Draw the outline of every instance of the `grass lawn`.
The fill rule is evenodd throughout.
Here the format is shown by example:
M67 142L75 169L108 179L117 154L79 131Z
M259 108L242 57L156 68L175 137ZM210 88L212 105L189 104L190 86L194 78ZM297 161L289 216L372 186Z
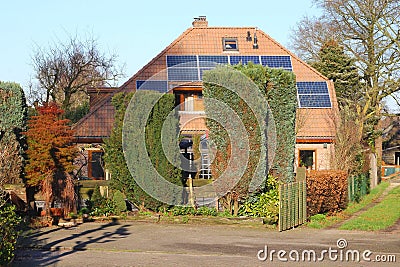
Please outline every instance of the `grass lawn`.
M335 215L328 216L323 214L319 214L312 216L307 224L308 227L313 228L320 229L328 227L340 222L368 205L381 196L385 189L389 186L389 182L381 182L378 186L371 190L370 194L366 195L362 199L359 203L353 202L349 203L348 207L342 212Z
M395 224L400 218L400 187L395 187L397 188L392 189L389 193L380 203L363 213L358 217L348 221L341 226L340 229L347 230L380 230L385 229Z

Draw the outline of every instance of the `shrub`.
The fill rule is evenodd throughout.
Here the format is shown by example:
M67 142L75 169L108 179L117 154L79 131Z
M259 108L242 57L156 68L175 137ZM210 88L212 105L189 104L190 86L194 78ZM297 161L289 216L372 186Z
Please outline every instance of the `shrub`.
M218 214L218 210L217 212L216 208L211 208L206 206L202 206L198 208L196 212L196 215L211 216L217 216Z
M111 199L108 199L102 196L100 192L100 189L98 185L96 185L91 199L88 204L89 209L91 210L90 215L93 216L106 216L115 215L117 214L115 202Z
M122 212L126 211L126 205L124 195L118 190L114 192L113 196L113 200L115 204L115 210L116 214L120 214Z
M18 234L17 228L21 220L15 213L15 207L11 205L6 204L0 208L0 240L1 238L0 247L0 266L5 266L11 261L14 256L14 252Z
M307 173L307 214L309 217L319 213L333 213L346 208L348 201L348 195L347 174L343 171L311 171Z
M271 190L271 191L253 196L249 197L249 199L240 207L239 211L239 215L243 216L258 217L263 217L269 219L270 222L275 223L278 221L279 213L279 195L277 190Z
M175 206L170 210L172 214L172 215L176 216L183 215L195 215L196 213L196 209L192 207L180 206Z
M209 131L209 137L214 143L217 149L214 160L211 165L212 177L217 180L224 173L224 180L216 184L216 190L225 195L220 200L224 207L236 215L238 200L247 198L250 192L258 190L264 190L263 185L254 183L256 177L259 182L266 174L265 170L271 166L282 181L293 181L294 148L295 144L295 123L297 102L295 77L292 72L279 69L272 69L251 63L246 65L238 65L233 68L227 67L219 67L204 73L203 80L205 103L205 111L207 115L206 124ZM228 134L226 125L236 129L235 120L229 120L219 105L215 105L210 99L216 100L229 106L244 126L246 132L234 131ZM249 153L248 158L242 159L245 153L236 153L233 158L231 153L238 145L230 140L236 138L244 141L243 134L248 138ZM244 174L240 172L241 167L233 168L228 172L224 172L232 159L247 163ZM275 152L274 164L268 161L271 151ZM273 122L270 110L272 111L275 123ZM236 178L239 182L233 182ZM269 104L265 104L267 99ZM276 139L274 133L276 129Z
M244 216L259 217L263 217L267 219L273 223L277 223L279 216L279 200L278 183L274 177L270 176L267 181L267 185L268 191L264 193L254 195L249 197L245 203L240 207L239 211L239 215Z
M113 200L104 198L102 202L98 202L98 205L94 205L92 212L89 214L92 216L105 216L116 215L116 206Z
M196 209L192 207L176 206L169 210L174 216L185 215L183 216L190 215L209 216L217 216L218 214L218 210L217 212L216 208L211 208L206 206L202 206Z
M100 189L98 185L96 185L91 198L90 200L92 201L93 206L98 206L102 204L105 200L105 199L101 194Z

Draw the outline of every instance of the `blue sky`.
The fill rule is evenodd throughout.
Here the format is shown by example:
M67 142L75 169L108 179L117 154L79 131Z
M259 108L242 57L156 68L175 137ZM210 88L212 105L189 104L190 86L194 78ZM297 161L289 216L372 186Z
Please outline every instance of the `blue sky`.
M203 0L199 1L134 1L122 0L106 1L102 0L92 1L79 0L59 1L54 0L30 1L15 0L11 1L3 1L1 5L0 26L1 39L0 44L0 80L19 82L25 89L30 77L34 76L31 57L36 44L44 49L54 42L63 42L71 35L85 36L89 34L97 38L100 51L118 54L118 64L126 64L125 71L126 77L120 80L119 85L136 73L144 65L189 27L194 17L201 15L206 15L210 26L256 26L286 47L288 43L289 32L304 15L318 15L319 11L312 4L312 0L284 0L276 1L260 0L244 1L240 4L236 1Z

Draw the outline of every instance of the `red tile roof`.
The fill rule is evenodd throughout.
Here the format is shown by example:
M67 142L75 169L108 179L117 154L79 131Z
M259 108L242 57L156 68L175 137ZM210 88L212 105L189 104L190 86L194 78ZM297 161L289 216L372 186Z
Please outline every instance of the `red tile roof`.
M130 92L136 90L136 80L146 80L166 69L166 55L289 55L291 59L293 71L295 73L297 81L327 81L333 107L332 109L321 109L317 108L309 109L299 109L299 113L304 115L303 124L298 130L297 136L300 138L317 137L330 138L334 137L334 120L337 109L337 103L333 83L321 74L304 62L265 33L255 27L191 27L184 32L167 47L156 56L118 89L111 92L105 97L95 102L89 113L81 120L73 126L76 132L76 137L104 137L109 136L113 125L114 109L111 103L111 97L118 92ZM239 51L223 51L222 46L222 38L233 37L237 38ZM258 42L258 49L253 49L253 42L246 41L248 30L253 36L256 31Z

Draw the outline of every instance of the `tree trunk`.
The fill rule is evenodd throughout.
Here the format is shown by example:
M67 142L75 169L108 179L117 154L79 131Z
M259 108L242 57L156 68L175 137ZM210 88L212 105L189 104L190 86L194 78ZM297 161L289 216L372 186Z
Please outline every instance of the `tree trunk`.
M375 153L370 153L370 188L372 189L376 187L378 183L378 174L377 161L377 157Z
M235 198L234 201L233 205L234 207L234 211L233 209L234 214L232 215L236 216L238 215L239 203L237 198Z

